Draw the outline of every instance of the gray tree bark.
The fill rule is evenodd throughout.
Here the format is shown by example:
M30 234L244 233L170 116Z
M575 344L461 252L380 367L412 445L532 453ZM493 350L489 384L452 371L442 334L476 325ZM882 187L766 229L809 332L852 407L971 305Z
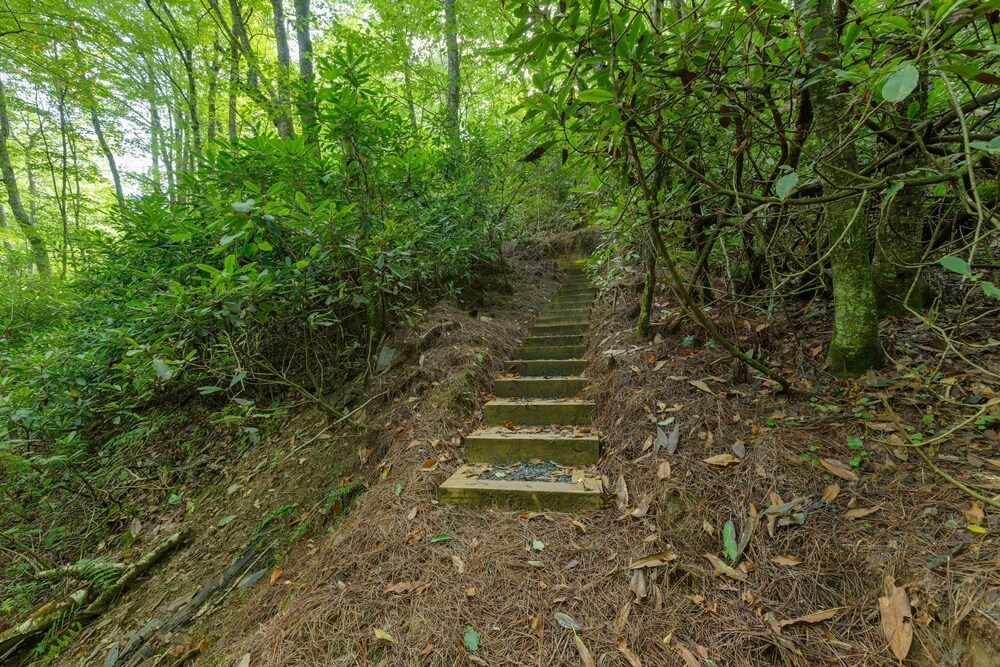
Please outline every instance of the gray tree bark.
M456 152L460 145L459 107L460 97L460 58L457 37L457 17L455 7L455 0L444 0L445 32L445 37L447 53L447 67L448 71L447 84L446 113L446 129L452 150Z
M298 106L298 110L302 127L302 131L307 143L318 146L318 132L315 119L314 77L313 54L310 26L310 0L294 0L296 38L299 55L298 64L302 90Z
M125 202L121 180L115 157L108 144L102 129L98 113L96 107L92 107L90 111L92 124L101 149L108 163L109 169L111 173L114 185L118 204L120 212L124 214L125 210Z
M879 339L878 320L872 266L868 253L867 223L858 197L854 196L827 203L825 210L825 222L829 242L833 245L830 256L834 297L834 331L827 358L829 372L839 376L859 376L882 361L883 353ZM811 84L809 92L814 118L814 144L823 159L817 171L833 193L851 186L851 174L858 173L858 162L849 119L844 117L844 104L838 92L833 71L840 66L841 54L830 0L794 0L800 25L811 28L802 36Z
M31 248L32 260L39 273L45 276L51 275L51 267L45 242L32 222L23 206L8 149L8 139L10 135L10 125L4 87L0 79L0 170L8 196L8 201L11 211L21 230L27 239Z
M279 136L283 139L294 138L294 127L290 111L289 91L290 73L290 53L284 11L283 0L271 0L273 16L278 67L278 77L276 89L276 126Z

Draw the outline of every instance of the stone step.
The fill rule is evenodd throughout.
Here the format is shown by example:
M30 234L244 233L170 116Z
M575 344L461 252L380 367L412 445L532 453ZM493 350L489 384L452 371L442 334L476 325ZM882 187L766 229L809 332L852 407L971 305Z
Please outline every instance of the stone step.
M466 460L471 463L493 463L517 461L543 460L566 466L583 466L595 464L600 459L600 439L598 435L573 428L548 428L511 430L505 427L491 427L478 430L465 438Z
M584 300L580 301L554 301L550 302L543 307L543 312L570 310L576 310L585 309L589 312L593 308L594 302L591 300Z
M589 363L584 359L572 359L570 360L516 360L507 362L507 371L517 373L523 377L553 377L580 376Z
M537 326L564 325L569 325L585 323L589 320L589 313L576 313L572 314L543 315L536 318L533 324Z
M584 307L576 306L569 307L549 308L543 309L539 316L540 317L571 316L589 317L592 308L589 305Z
M583 322L567 325L533 325L528 328L528 335L533 336L547 337L550 336L575 335L582 335L587 332L589 327L587 323Z
M571 377L513 378L506 378L495 381L494 392L498 398L564 398L574 396L587 387L589 383L586 377L580 376L569 376Z
M525 346L550 346L573 345L584 345L584 338L583 334L575 334L573 335L559 335L537 336L526 336L521 339L521 344Z
M579 470L567 469L568 481L525 481L494 478L481 479L482 474L490 472L486 466L467 465L460 468L439 488L440 499L442 503L469 505L481 507L494 506L505 509L570 511L582 508L600 506L603 498L603 488L599 477Z
M523 346L515 350L513 357L518 360L542 360L575 359L581 358L586 353L586 347L582 345L560 346L548 345L550 346Z
M545 425L563 425L586 426L592 423L595 404L591 401L567 399L530 399L498 398L484 404L484 423L488 426L503 426L508 422L518 425L532 426Z
M580 303L591 304L595 299L591 295L583 293L569 293L571 294L560 295L556 295L553 299L548 302L549 304L562 303Z
M549 311L544 311L537 316L536 322L540 320L543 325L554 319L569 319L577 321L585 321L589 319L590 315L590 311L566 310L553 310Z

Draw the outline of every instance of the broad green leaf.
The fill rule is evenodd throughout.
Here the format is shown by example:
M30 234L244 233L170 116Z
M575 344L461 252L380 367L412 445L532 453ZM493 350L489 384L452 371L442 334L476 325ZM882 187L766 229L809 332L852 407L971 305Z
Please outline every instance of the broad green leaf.
M170 368L163 360L153 358L152 364L158 376L164 380L168 380L172 377L172 372Z
M956 256L945 256L939 259L939 263L948 270L966 277L970 277L973 275L971 268L965 260Z
M980 285L983 291L986 295L996 299L1000 299L1000 289L993 282L989 281L982 281Z
M902 101L915 89L919 82L919 72L915 66L911 63L907 63L891 74L883 85L882 90L882 95L885 100L894 103L898 103Z
M474 629L472 625L467 625L463 637L463 642L466 648L471 652L477 651L480 645L481 634Z
M252 199L249 199L241 202L233 202L231 206L234 211L238 213L249 213L254 209L256 201Z
M724 525L723 532L723 539L726 556L731 562L735 561L739 553L739 549L736 536L735 526L732 520L728 520Z
M795 187L798 181L798 173L793 171L778 179L775 185L776 193L780 199L784 200L787 199Z
M614 99L614 95L609 91L598 88L592 88L579 93L578 100L582 102L590 102L597 103L610 101Z

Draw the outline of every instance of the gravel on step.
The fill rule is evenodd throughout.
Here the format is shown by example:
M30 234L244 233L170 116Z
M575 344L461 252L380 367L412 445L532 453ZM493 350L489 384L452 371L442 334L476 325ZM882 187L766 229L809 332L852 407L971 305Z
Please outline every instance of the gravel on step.
M487 467L479 477L484 480L528 481L539 482L572 482L572 476L568 469L549 462L532 461L530 462L496 463Z

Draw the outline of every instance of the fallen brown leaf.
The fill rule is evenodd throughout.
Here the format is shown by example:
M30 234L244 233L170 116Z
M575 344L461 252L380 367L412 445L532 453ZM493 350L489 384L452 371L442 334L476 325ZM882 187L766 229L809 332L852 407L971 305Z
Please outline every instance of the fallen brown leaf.
M732 454L728 453L722 454L703 459L703 462L717 466L727 466L739 463L740 459Z
M780 620L779 625L783 627L799 623L815 623L829 620L848 607L836 607L815 612L802 616L791 619Z
M845 511L844 517L850 519L856 519L865 517L877 512L881 509L879 505L874 507L864 508L855 508Z
M702 380L690 380L689 383L696 388L702 391L714 396L715 392Z
M643 557L629 564L629 569L637 569L662 566L672 561L677 559L677 555L673 553L669 549Z
M280 566L275 566L272 570L269 579L269 585L273 585L277 580L283 573L283 568Z
M795 556L787 555L782 555L771 559L771 561L779 565L787 566L791 567L802 563L803 561Z
M438 467L439 461L437 458L428 459L422 464L420 469L425 472L433 471Z
M661 462L657 469L657 475L658 479L663 480L668 478L671 474L671 466L669 460L665 460Z
M823 491L821 498L822 501L828 503L833 502L838 496L840 492L840 486L834 483L826 486Z
M698 659L690 650L678 641L675 639L675 648L681 656L684 662L687 667L701 667L702 663Z
M834 475L848 481L857 481L860 479L857 473L847 465L835 459L824 458L820 460L821 465L829 472Z
M896 586L894 581L887 579L885 583L887 595L879 598L879 609L882 628L891 650L894 656L901 661L906 658L911 646L913 633L912 616L912 609L907 595L903 587Z
M631 667L642 667L642 664L637 655L628 648L625 637L618 637L617 642L617 646L619 651L624 657Z
M623 474L620 474L615 486L616 502L619 511L623 511L628 507L629 497L628 488Z
M592 655L588 648L587 648L579 634L574 633L574 642L581 659L583 667L596 667L596 664Z

